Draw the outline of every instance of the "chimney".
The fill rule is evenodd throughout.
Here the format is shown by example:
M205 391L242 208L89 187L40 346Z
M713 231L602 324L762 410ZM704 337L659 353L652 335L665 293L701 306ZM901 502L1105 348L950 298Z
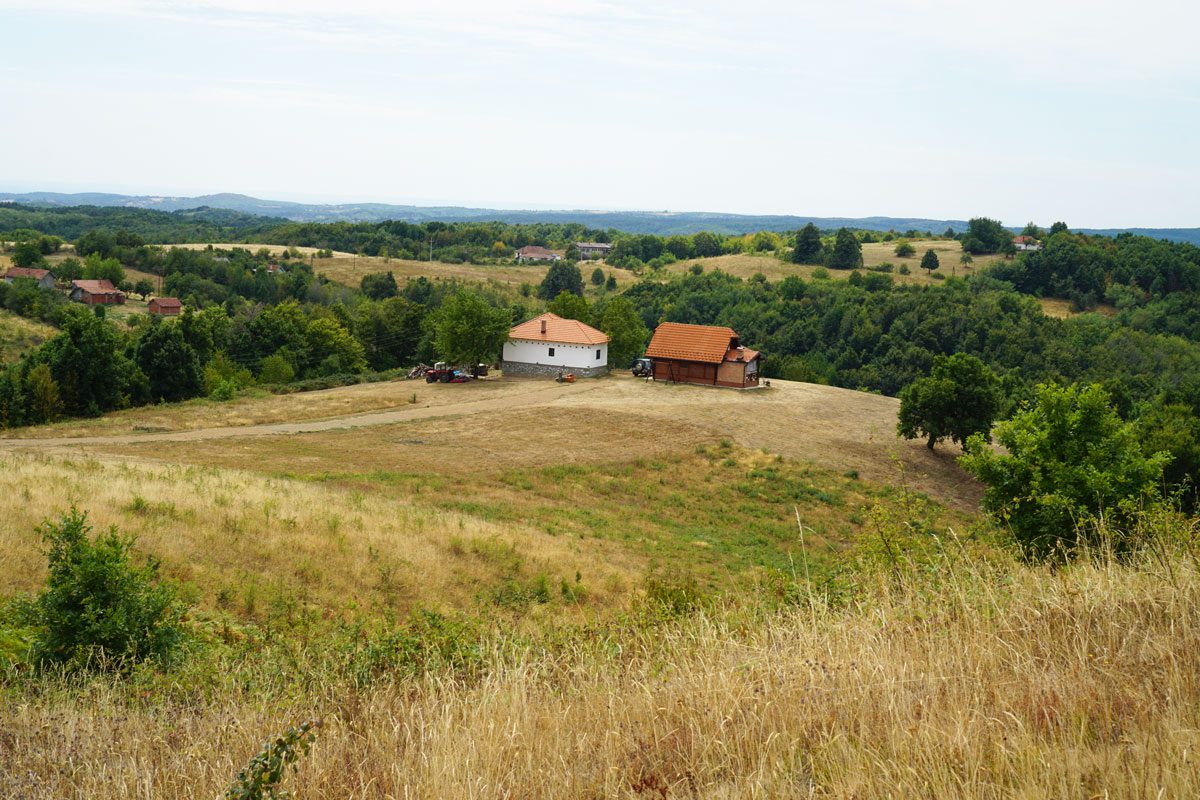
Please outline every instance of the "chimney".
M545 335L547 331L547 323L546 319L542 319L540 327L541 333L543 335Z

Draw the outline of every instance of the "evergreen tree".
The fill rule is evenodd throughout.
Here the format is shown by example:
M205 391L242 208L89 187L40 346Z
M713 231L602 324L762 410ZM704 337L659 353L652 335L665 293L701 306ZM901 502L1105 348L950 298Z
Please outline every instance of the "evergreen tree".
M791 254L792 263L807 264L815 264L820 262L822 247L819 230L811 221L797 233L795 246Z
M921 259L920 266L929 272L936 270L939 266L939 260L936 252L932 249L928 249Z
M837 232L834 246L829 258L828 267L845 270L856 269L862 266L863 262L861 250L861 244L853 232L846 228L840 228Z
M539 287L538 295L541 299L549 301L555 298L564 291L583 296L583 281L581 272L577 265L563 261L558 261L551 266Z

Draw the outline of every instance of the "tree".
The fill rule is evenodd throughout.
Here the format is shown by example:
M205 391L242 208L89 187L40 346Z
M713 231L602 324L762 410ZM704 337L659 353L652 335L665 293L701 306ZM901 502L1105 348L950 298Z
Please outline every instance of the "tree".
M896 256L901 257L912 257L915 253L915 247L910 243L906 241L900 241L895 247L894 251Z
M939 260L936 252L932 249L927 249L921 260L920 265L921 267L931 273L931 272L939 268Z
M93 253L86 258L83 268L83 278L91 280L109 280L115 287L125 280L124 270L119 261L114 258L101 258L99 254Z
M552 264L539 287L538 295L541 299L549 301L565 291L581 296L583 295L583 282L581 273L577 265L563 261L559 261Z
M53 421L61 411L62 407L58 386L46 364L38 364L29 371L25 378L25 392L27 415L27 421L36 424Z
M1031 237L1035 239L1043 239L1046 233L1031 220L1022 230L1021 235Z
M1155 405L1138 416L1136 424L1144 454L1151 455L1162 452L1169 456L1164 466L1163 481L1168 491L1174 493L1184 511L1192 515L1200 505L1200 487L1197 483L1200 478L1200 421L1191 406L1184 404Z
M17 267L28 268L36 267L44 262L44 257L36 241L23 241L15 244L11 258L13 265Z
M33 604L39 629L33 650L34 662L43 665L56 664L78 669L125 669L148 658L166 662L182 642L181 610L173 587L158 580L158 563L148 560L143 566L134 565L131 554L135 539L119 535L115 527L91 540L86 514L72 509L56 523L44 522L38 530L47 545L48 574L45 586Z
M139 339L136 349L135 361L148 380L151 400L172 402L197 396L202 392L202 375L196 351L185 341L179 325L172 322L162 322L156 321Z
M969 439L962 465L985 484L984 509L1007 522L1027 555L1039 558L1073 555L1081 545L1098 544L1101 517L1108 533L1117 537L1109 540L1120 549L1127 544L1130 525L1142 504L1152 501L1168 457L1166 453L1145 454L1134 425L1121 420L1101 386L1039 384L1031 404L1008 421L996 425L996 439L1006 450L1000 453L986 445L981 435Z
M282 353L278 352L262 359L259 364L259 380L265 384L275 384L282 385L290 383L295 379L295 369L288 359Z
M792 263L807 264L813 264L820 263L822 248L820 233L815 224L809 222L797 233L796 242L791 254Z
M938 442L948 438L962 446L970 436L978 434L986 437L1000 409L999 383L993 371L976 357L961 352L950 356L936 355L930 376L918 379L901 391L898 433L906 439L927 438L927 446L931 451Z
M337 320L326 318L319 318L309 321L305 331L305 348L310 369L320 375L353 374L365 371L367 364L366 356L362 345Z
M591 274L591 283L596 286L604 285L605 277L602 267L595 267Z
M1067 224L1061 221L1054 222L1049 230L1049 236L1052 237L1060 233L1064 233L1069 232Z
M53 271L58 280L65 281L71 281L80 279L83 274L83 264L79 259L72 257L68 257L63 259L55 265Z
M153 283L147 279L140 279L134 284L133 291L144 299L150 293L154 290Z
M599 323L600 330L609 335L608 359L609 367L624 368L629 366L635 358L641 355L649 336L649 331L631 302L623 297L616 297L606 304Z
M606 290L611 291L615 291L618 287L617 281L614 274L610 272L607 277L605 284Z
M460 289L447 298L434 317L434 346L443 359L451 363L472 366L479 363L492 363L498 356L508 337L510 318L505 310L492 307L476 294Z
M589 305L582 297L568 292L563 292L547 305L548 311L566 319L572 319L582 321L586 323L590 320L591 315Z
M968 225L968 230L961 240L963 249L975 255L998 253L1003 251L1006 243L1011 246L1012 234L998 221L983 217L970 219Z
M830 268L847 270L860 268L863 262L860 243L856 236L848 228L840 228L837 232L834 246L828 264Z
M384 273L374 273L365 275L360 282L361 289L366 296L373 300L381 300L398 296L399 290L392 271Z
M128 404L131 381L135 381L137 368L124 356L121 340L115 328L82 307L74 307L64 315L61 332L45 344L36 355L36 360L47 365L58 384L65 413L76 416L93 416Z
M702 231L693 235L692 239L694 254L698 257L711 257L721 255L722 251L722 244L720 239L716 234L706 231Z

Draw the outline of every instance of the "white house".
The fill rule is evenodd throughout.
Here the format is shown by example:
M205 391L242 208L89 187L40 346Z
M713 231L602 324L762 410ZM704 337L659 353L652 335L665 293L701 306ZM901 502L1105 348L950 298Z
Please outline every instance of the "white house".
M571 372L578 376L588 377L604 374L608 371L607 362L609 337L602 332L577 320L565 319L551 313L547 313L513 327L503 348L501 368L506 375L552 376L562 372Z
M1014 248L1018 251L1036 251L1041 249L1041 243L1036 239L1030 236L1024 235L1019 235L1013 238L1013 242Z

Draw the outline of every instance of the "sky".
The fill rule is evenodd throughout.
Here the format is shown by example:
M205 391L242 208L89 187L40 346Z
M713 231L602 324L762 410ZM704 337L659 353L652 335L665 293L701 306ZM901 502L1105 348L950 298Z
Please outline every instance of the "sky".
M826 2L554 0L336 0L0 0L0 191L93 191L177 195L231 192L306 202L382 202L521 208L616 209L953 218L987 215L1013 225L1063 220L1076 227L1200 227L1200 3L1157 0L1023 0L981 3L958 0L847 0Z

